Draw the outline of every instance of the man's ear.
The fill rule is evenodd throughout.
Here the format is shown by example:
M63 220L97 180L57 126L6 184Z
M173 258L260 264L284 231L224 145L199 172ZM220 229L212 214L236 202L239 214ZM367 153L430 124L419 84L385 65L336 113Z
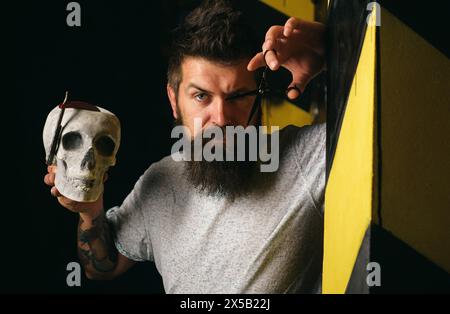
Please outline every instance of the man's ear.
M170 103L171 106L174 119L178 119L177 108L177 99L176 94L174 90L170 85L171 84L167 84L167 92Z

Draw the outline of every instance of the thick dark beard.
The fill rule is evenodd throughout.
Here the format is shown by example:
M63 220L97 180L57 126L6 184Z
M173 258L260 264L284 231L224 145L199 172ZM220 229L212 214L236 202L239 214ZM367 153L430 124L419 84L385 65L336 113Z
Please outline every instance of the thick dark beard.
M185 161L184 171L188 181L196 188L210 196L226 197L232 200L238 197L249 193L254 186L255 182L255 178L259 173L258 169L259 165L259 161L249 161L248 155L249 153L248 141L246 139L246 156L245 161L231 161L223 160L225 161L207 161L203 159L200 161L194 161L194 142L192 139L191 144L191 157L189 161ZM176 120L175 125L182 125L182 120ZM202 150L207 141L202 139ZM236 152L236 139L234 142L234 152ZM222 129L225 136L225 126ZM223 150L225 153L225 146Z
M230 199L234 199L249 192L257 169L257 162L253 161L213 161L209 162L204 160L200 161L192 161L186 161L185 172L188 180L193 186L211 196L218 196L229 197Z

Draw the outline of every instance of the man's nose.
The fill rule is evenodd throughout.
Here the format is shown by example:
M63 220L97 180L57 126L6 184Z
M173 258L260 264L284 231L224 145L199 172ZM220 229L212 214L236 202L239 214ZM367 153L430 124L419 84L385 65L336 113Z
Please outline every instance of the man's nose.
M211 116L212 118L212 123L217 126L222 127L228 124L229 123L228 119L228 115L226 111L227 110L226 105L226 100L221 98L217 99L213 105Z

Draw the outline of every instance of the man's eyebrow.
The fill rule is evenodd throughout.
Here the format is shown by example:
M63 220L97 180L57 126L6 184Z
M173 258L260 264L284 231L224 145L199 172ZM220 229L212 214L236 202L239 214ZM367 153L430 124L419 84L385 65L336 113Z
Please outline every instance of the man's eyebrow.
M253 96L257 94L257 90L255 89L243 88L241 88L239 89L228 94L229 95L225 98L228 100L232 100L240 98L249 96Z
M247 87L243 87L235 90L226 94L226 99L230 99L229 100L247 96L256 94L255 91L257 90L253 90ZM214 94L212 92L205 89L199 86L194 83L189 83L186 88L187 91L191 88L192 88L196 89L204 93L210 94Z
M189 90L190 88L194 88L204 93L212 94L213 93L193 83L189 83L186 88L186 90Z
M237 89L229 93L227 93L227 97L232 97L236 95L244 94L252 90L252 89L246 87L242 87L242 88Z

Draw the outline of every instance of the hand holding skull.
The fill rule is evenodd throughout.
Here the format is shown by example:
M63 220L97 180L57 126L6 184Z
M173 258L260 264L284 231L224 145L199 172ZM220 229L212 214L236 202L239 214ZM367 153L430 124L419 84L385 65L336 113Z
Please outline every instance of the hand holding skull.
M105 109L80 102L69 102L62 121L62 127L57 150L52 165L48 167L49 172L44 179L48 185L56 184L51 193L57 196L61 204L70 209L78 209L79 204L97 202L103 192L103 183L106 178L106 171L116 163L116 155L120 142L120 123L117 117ZM44 145L47 158L50 151L52 139L57 126L60 108L56 107L48 115L43 134Z

